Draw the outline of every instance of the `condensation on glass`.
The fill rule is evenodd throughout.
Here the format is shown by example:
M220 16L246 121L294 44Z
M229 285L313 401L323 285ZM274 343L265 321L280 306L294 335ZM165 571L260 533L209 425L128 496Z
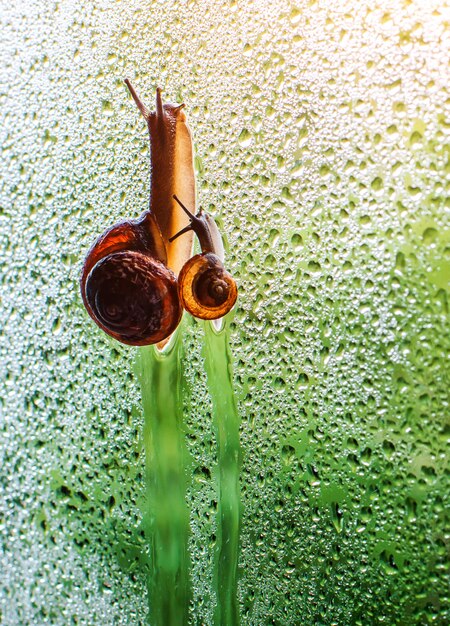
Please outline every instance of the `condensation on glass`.
M450 269L448 162L448 2L284 2L181 2L80 2L14 4L2 8L1 169L0 237L1 275L1 553L0 622L7 624L142 624L147 613L145 548L140 511L144 495L141 403L133 364L136 351L111 341L90 322L81 304L77 284L83 258L93 238L108 225L127 216L137 217L147 206L149 184L147 136L122 80L128 75L148 102L159 85L168 101L185 102L196 144L199 201L228 235L227 264L238 281L240 297L231 335L241 428L243 523L239 599L243 625L448 624L448 468L444 459L448 440L448 305ZM189 500L194 593L192 623L212 624L212 550L214 542L216 456L202 346L203 328L187 319L184 328L185 372L191 393L184 399L187 443L191 457Z

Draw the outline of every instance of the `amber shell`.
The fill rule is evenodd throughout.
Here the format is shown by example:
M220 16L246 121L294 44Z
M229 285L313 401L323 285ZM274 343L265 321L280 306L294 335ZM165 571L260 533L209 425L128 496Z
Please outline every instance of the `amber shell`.
M183 267L178 278L178 291L181 305L194 316L201 319L210 320L218 319L226 314L235 304L237 297L237 287L233 278L225 269L219 257L212 253L206 253L193 256Z

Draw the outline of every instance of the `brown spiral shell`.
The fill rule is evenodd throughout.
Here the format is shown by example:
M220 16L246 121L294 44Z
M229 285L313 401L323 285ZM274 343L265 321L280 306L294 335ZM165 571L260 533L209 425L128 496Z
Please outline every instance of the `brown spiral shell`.
M237 286L231 275L227 272L218 256L210 252L193 256L183 267L178 278L178 291L181 305L195 317L206 320L218 319L225 315L235 304L237 297Z
M150 211L146 211L141 217L135 220L126 220L107 229L95 242L88 253L83 268L80 284L83 301L90 316L104 332L125 344L140 346L158 343L168 337L176 328L181 318L182 312L177 293L177 281L175 275L165 264L166 254L161 235L154 216Z
M164 265L147 254L137 251L125 250L108 255L100 260L91 270L86 281L85 290L88 312L101 329L114 338L128 345L140 346L157 343L169 336L175 330L181 318L182 310L179 304L175 275Z

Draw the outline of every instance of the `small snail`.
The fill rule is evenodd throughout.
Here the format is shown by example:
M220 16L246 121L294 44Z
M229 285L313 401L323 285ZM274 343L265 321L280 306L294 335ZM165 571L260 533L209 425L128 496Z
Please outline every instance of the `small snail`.
M80 284L83 301L89 314L102 330L122 343L139 346L157 343L161 348L179 324L184 307L195 316L204 319L216 319L223 316L233 305L237 296L236 284L223 267L223 247L221 237L214 220L205 213L191 214L178 199L177 194L181 194L195 208L195 178L193 164L192 140L182 105L163 104L160 90L156 89L156 112L150 112L137 94L129 80L124 81L148 125L151 154L151 178L150 207L139 218L125 220L107 229L95 242L88 253L83 267ZM202 254L191 257L193 234L193 230L200 240ZM191 223L171 238L170 234L181 227L184 216L180 208L190 216ZM178 236L188 233L181 241Z
M193 230L200 242L202 253L194 256L185 263L178 277L178 293L182 306L195 317L207 320L215 320L225 315L235 304L237 297L237 287L235 281L223 266L224 252L221 235L213 218L201 210L196 216L188 210L174 194L174 198L189 217L190 224L168 240L173 241L181 235Z

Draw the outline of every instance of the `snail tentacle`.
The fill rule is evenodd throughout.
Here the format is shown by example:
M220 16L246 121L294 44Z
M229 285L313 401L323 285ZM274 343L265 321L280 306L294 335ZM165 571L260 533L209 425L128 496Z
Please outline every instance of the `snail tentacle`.
M143 117L148 121L150 116L150 112L147 106L143 102L137 93L135 89L127 77L124 81L128 88L132 97L136 104Z

